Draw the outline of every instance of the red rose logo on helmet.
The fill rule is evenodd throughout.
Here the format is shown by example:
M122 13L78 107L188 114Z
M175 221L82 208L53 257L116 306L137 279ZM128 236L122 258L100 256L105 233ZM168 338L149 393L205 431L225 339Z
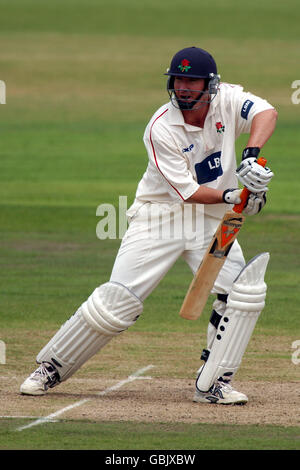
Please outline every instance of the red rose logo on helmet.
M180 72L186 72L192 67L188 64L190 64L190 61L186 59L184 59L180 62L182 63L177 67L182 71Z

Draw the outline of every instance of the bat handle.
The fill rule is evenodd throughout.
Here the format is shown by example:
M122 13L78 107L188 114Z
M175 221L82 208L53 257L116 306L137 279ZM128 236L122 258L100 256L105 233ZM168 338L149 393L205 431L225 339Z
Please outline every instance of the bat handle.
M241 203L237 204L234 205L233 210L234 212L238 213L242 213L243 210L246 204L250 193L252 192L248 190L248 189L244 187L240 195ZM258 157L257 163L264 167L266 166L267 161L265 158L261 157L259 159Z

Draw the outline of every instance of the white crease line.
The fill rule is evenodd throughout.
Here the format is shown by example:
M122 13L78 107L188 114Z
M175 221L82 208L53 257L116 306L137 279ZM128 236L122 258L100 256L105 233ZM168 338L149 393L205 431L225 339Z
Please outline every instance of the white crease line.
M74 403L45 417L40 418L33 422L27 425L22 426L16 429L17 431L21 431L32 427L41 424L46 423L51 421L65 412L80 406L92 400L92 398L87 398ZM106 389L96 394L99 396L103 396L107 394L112 391L116 390L120 388L127 383L132 382L138 379L150 379L152 378L147 376L143 377L140 377L143 373L150 369L154 367L153 365L149 365L145 367L138 370L129 376L125 379Z
M0 415L0 419L32 419L37 420L35 419L40 419L43 417L33 416L15 415L2 415L1 417ZM56 422L59 420L54 420L51 422Z

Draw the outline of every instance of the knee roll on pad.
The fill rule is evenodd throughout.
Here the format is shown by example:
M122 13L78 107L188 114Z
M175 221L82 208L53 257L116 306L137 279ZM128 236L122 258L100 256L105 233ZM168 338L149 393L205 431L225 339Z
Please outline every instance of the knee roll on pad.
M106 335L115 335L130 327L137 319L142 312L143 308L142 302L128 289L123 285L113 282L108 282L95 289L89 298L81 307L83 316L88 324L94 329Z
M202 392L207 392L217 378L231 379L238 369L247 346L249 342L256 323L261 312L264 307L267 287L264 281L264 277L269 259L269 253L262 253L254 258L244 267L234 283L228 298L225 312L220 321L217 330L208 358L204 365L200 370L196 382L197 389Z
M66 321L45 347L41 350L36 359L38 363L45 362L49 362L56 366L59 373L61 382L70 377L84 363L110 341L112 338L131 326L143 311L143 303L128 289L119 283L109 282L95 289L87 301L83 303L76 313L68 320Z

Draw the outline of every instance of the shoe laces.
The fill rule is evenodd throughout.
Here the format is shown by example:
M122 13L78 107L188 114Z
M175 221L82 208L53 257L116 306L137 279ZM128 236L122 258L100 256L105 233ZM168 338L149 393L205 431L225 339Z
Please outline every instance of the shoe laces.
M222 380L217 380L215 384L215 387L226 392L230 392L233 391L233 387L231 386L229 382L226 382Z
M56 372L54 367L50 364L46 365L46 363L42 362L39 367L35 370L31 376L32 379L35 380L39 380L45 378L50 381L52 381L54 373Z

